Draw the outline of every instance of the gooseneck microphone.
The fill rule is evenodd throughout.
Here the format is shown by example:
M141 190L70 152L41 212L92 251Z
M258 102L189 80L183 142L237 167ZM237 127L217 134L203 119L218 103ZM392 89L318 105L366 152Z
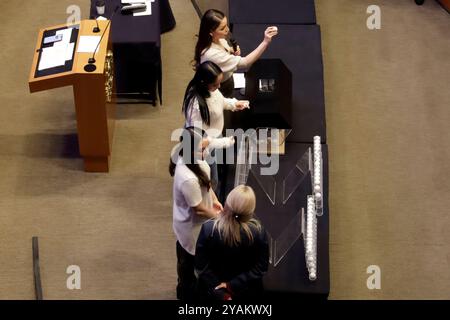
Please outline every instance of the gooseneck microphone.
M96 68L95 61L96 63L95 56L96 52L106 32L106 31L111 23L112 19L119 8L119 4L115 9L108 22L105 28L97 45L93 53L92 57L88 59L88 65L87 63L84 67L84 70L87 72L92 72L96 70Z
M105 13L105 9L106 5L105 0L96 0L95 5L97 12L98 15L102 15ZM96 27L94 27L92 32L96 33L100 32L100 29L98 24L98 20L96 18Z
M98 20L96 19L95 18L96 23L96 27L93 28L92 32L96 33L100 32L100 29L98 24Z

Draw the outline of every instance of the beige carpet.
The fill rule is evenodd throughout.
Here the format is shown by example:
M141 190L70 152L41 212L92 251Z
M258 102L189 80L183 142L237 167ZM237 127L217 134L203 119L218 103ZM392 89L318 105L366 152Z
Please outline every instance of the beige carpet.
M146 105L120 105L113 149L112 168L110 174L90 174L82 172L82 160L74 153L76 126L71 88L62 88L30 95L28 91L27 81L38 28L64 23L67 18L66 8L73 3L79 3L84 19L88 16L88 0L24 2L20 10L0 1L0 71L0 267L0 299L34 299L30 237L39 236L44 297L50 299L175 299L176 262L171 221L172 181L167 172L168 155L171 148L170 133L183 122L180 107L185 87L192 74L190 66L198 23L196 13L189 0L172 0L171 4L177 21L177 29L163 36L162 45L164 90L164 106L156 108ZM382 9L382 30L370 32L365 26L367 0L317 0L318 22L322 28L328 137L330 152L330 212L331 298L383 298L387 299L424 298L450 298L449 200L450 184L449 150L450 60L450 17L434 1L428 0L423 7L416 7L410 0L378 1ZM376 292L366 289L366 267L379 264L382 271L382 289ZM81 290L70 291L66 287L66 267L77 264L81 269Z
M366 8L374 2L369 0L341 0L337 1L317 0L317 22L321 25L325 76L326 108L330 164L330 218L331 299L353 298L388 299L450 299L450 187L450 136L449 132L450 114L450 16L434 1L428 1L420 8L410 0L392 1L384 0L375 2L381 7L382 24L379 31L369 31L366 26ZM368 290L366 286L366 268L370 265L379 265L382 275L381 290Z
M27 81L38 28L64 23L67 19L66 8L75 2L81 5L83 19L88 17L88 1L56 1L41 0L37 2L25 2L21 10L13 9L2 1L0 5L0 40L3 46L0 55L1 80L0 141L0 299L34 299L32 271L31 236L39 236L44 299L175 299L176 272L175 241L172 229L172 180L167 170L171 147L170 134L173 129L182 125L181 103L185 87L192 76L190 61L193 57L195 34L198 29L198 17L189 1L170 1L178 24L173 31L164 35L162 41L164 106L156 108L149 105L119 105L112 159L112 168L109 174L84 173L82 160L74 152L76 127L72 91L70 87L29 95ZM81 290L70 291L66 287L66 267L77 264L81 269Z

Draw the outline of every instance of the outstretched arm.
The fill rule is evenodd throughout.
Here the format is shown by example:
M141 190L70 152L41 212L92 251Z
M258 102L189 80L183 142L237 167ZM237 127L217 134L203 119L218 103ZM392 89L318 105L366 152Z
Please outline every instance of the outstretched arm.
M268 27L265 31L264 35L264 39L260 44L259 46L246 56L241 59L238 65L238 68L247 68L251 66L256 60L258 60L267 48L271 41L274 36L278 34L278 30L277 27L271 26L273 27Z

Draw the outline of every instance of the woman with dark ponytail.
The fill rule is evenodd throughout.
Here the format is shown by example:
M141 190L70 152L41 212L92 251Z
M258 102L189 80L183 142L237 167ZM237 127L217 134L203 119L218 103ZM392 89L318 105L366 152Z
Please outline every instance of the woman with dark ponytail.
M240 185L231 191L227 198L223 212L214 220L209 220L203 224L197 243L195 261L195 268L198 279L198 288L201 299L209 300L245 300L259 297L263 293L262 277L268 271L269 250L267 236L259 221L254 218L254 212L256 205L255 194L251 187Z
M221 137L224 127L224 110L232 110L230 111L242 110L249 107L249 102L245 100L240 101L223 97L222 93L218 90L223 76L222 70L213 62L208 61L199 65L193 78L189 83L184 96L183 106L182 110L185 116L185 127L192 126L202 128L206 131L208 137L210 150L228 148L234 144L234 137ZM211 165L211 173L214 190L220 190L218 181L217 164L215 160ZM212 158L215 159L214 151L211 151Z
M203 127L207 131L212 131L211 128L219 133L211 136L216 137L222 133L224 124L223 114L224 110L230 110L232 111L241 110L249 107L249 101L245 100L240 101L234 98L225 98L218 89L220 88L223 77L223 73L218 65L210 61L206 61L198 66L195 74L193 78L189 83L185 92L182 111L183 110L186 121L186 127L190 126Z
M177 298L183 300L189 300L193 299L196 280L194 274L194 260L196 240L198 236L202 223L208 219L217 217L223 209L214 192L211 188L209 165L203 160L203 152L206 145L203 137L203 133L200 129L194 128L185 128L181 137L178 151L173 154L170 161L169 171L170 175L174 177L173 194L173 227L177 240L176 244L178 283L177 288Z

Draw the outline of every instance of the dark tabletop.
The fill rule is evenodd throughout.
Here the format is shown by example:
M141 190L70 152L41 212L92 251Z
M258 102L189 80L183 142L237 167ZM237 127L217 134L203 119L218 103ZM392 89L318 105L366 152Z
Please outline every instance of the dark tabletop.
M107 2L104 17L110 19L115 9L119 6L119 8L113 17L111 22L112 28L112 42L116 44L137 43L153 43L160 47L160 37L161 33L172 29L175 25L175 21L168 0L155 0L155 2L151 3L152 9L152 14L147 16L135 16L131 13L125 14L121 13L120 8L122 7L121 0L109 0ZM95 0L91 0L91 6L90 17L95 19L96 15Z
M168 0L156 0L151 3L152 14L147 16L135 16L131 13L126 14L122 14L120 9L122 8L121 0L109 0L107 2L104 17L112 20L111 25L112 29L111 38L113 44L115 69L116 91L117 94L144 94L145 98L155 102L157 98L157 90L159 94L160 102L162 101L162 69L160 51L160 45L161 33L169 31L174 28L176 23ZM90 18L97 18L95 0L91 0L91 5ZM116 13L112 15L116 9Z
M265 24L315 24L316 22L314 0L279 0L275 1L271 0L229 0L229 15L231 24L237 23L258 24L262 23Z
M320 27L316 25L285 24L277 23L279 32L261 58L277 58L282 60L292 74L292 131L287 139L285 155L280 156L279 172L271 178L258 175L258 166L253 165L246 184L254 188L257 199L256 213L270 235L272 240L272 254L273 260L269 267L269 271L264 280L265 287L270 294L292 294L327 297L330 289L329 266L329 220L328 197L328 152L326 144L326 132L323 73ZM322 137L323 171L323 192L324 200L323 207L324 215L318 218L318 238L317 281L309 281L305 258L303 236L289 230L298 230L297 222L302 207L306 210L307 196L312 194L311 185L311 177L309 173L297 179L286 179L293 170L298 173L295 168L297 162L311 145L315 134ZM274 13L271 17L259 17L257 22L251 17L253 24L235 23L233 27L233 36L239 42L243 57L256 48L263 38L263 33L266 27L273 24L278 14ZM283 238L289 239L286 243L290 248L281 260L275 260L282 255L273 252L280 249L279 244ZM233 188L235 166L228 164L227 192ZM230 1L230 20L236 22L236 16L231 10L232 2L237 6L246 5L255 1ZM239 122L240 113L235 113L228 119L230 124ZM283 188L295 190L287 200L284 193ZM249 15L251 8L245 9L240 8L241 15ZM271 200L266 193L270 189L275 195ZM283 11L289 16L292 11L285 7ZM245 99L236 91L236 98ZM273 7L279 3L270 1ZM295 228L289 229L293 222ZM259 6L265 1L258 1ZM262 20L267 23L260 24ZM308 1L302 1L303 5ZM255 15L260 15L258 11Z

